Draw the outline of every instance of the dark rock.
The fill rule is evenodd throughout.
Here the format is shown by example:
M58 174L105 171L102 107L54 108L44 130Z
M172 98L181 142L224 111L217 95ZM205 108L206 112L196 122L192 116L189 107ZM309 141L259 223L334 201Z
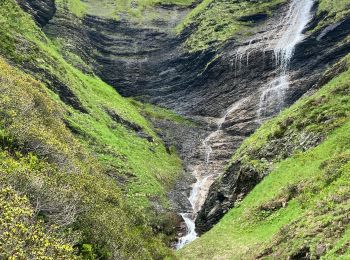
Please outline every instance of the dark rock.
M291 255L289 259L292 260L307 260L311 259L311 256L309 247L304 247L302 248L298 251L296 252L292 255Z
M145 139L150 142L154 142L154 138L148 134L143 131L142 127L136 124L125 119L115 112L115 111L108 108L105 108L106 113L116 122L131 130L136 132L138 136Z
M121 124L127 128L128 128L134 131L138 132L142 130L141 126L138 125L125 119L115 112L115 111L108 108L105 108L106 113L115 121L120 124Z
M27 12L31 14L36 22L42 27L43 27L52 19L55 14L56 10L56 8L54 0L17 0L17 1L22 8Z
M79 99L71 89L63 82L59 80L56 76L51 73L46 69L37 67L34 63L30 63L23 64L23 69L30 74L35 76L35 77L40 79L41 82L45 83L47 87L57 94L64 103L83 113L88 113L88 110L84 107Z
M245 16L240 17L238 20L244 22L258 22L262 20L264 20L269 16L265 13L258 13L256 14Z
M235 162L224 173L211 187L206 200L196 220L196 230L200 235L208 230L233 206L235 202L240 200L258 183L259 183L263 176L262 176L252 168L243 168L241 162Z

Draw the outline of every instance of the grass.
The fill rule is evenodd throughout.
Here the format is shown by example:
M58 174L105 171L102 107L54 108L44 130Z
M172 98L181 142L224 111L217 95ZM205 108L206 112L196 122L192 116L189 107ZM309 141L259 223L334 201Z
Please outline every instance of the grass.
M147 118L149 118L161 120L168 120L179 124L194 125L196 124L192 121L188 119L165 108L153 105L154 104L147 103L143 103L131 98L130 97L130 102L138 108L139 112Z
M60 218L45 211L41 213L45 220L59 226L62 234L67 232L67 227L72 227L81 237L78 242L79 254L94 254L99 257L112 258L138 258L147 259L161 257L171 253L164 245L173 233L162 234L156 231L170 223L165 211L168 206L167 193L182 170L181 161L174 150L169 153L149 122L140 113L138 107L122 97L110 86L94 75L85 74L68 63L60 54L57 46L47 38L30 17L22 11L14 0L0 1L0 68L0 108L0 145L4 154L0 168L0 175L8 185L14 187L15 191L27 196L34 206L37 199L43 203L52 203L59 216L65 215L66 205L77 211L68 224L62 224ZM25 161L29 152L33 155L36 170L32 170ZM165 114L164 110L155 110L153 114ZM79 5L73 5L76 11L82 10ZM162 212L155 213L153 208L161 208ZM31 173L29 177L21 174L26 172ZM27 73L21 71L25 66ZM11 61L12 67L6 60ZM158 229L151 228L157 225Z
M253 23L250 21L242 21L242 17L248 16L261 13L262 14L271 15L272 9L286 1L284 0L262 1L247 1L243 0L237 1L221 1L203 0L196 8L192 10L182 22L178 25L177 30L178 33L184 30L186 27L193 26L193 31L186 42L186 47L192 51L204 50L211 46L216 46L225 41L232 38L236 38L249 35L252 31L252 27Z
M329 0L319 0L318 3L319 3L319 7L317 11L319 16L320 15L324 14L325 15L322 20L319 24L317 28L321 28L327 25L334 24L340 21L349 15L350 11L349 9L350 5L349 1L347 0L340 0L336 2Z
M66 7L72 13L79 17L81 17L87 14L111 18L119 20L119 19L127 17L135 22L141 22L146 18L163 19L165 17L160 16L154 8L158 5L175 5L185 7L191 5L195 0L138 0L134 1L130 0L89 0L85 1L77 0L60 0L58 3L61 8Z
M254 161L264 154L267 149L271 148L271 145L277 142L281 147L275 157L269 159L275 162L281 160L285 155L307 149L308 144L300 145L306 137L312 142L312 139L324 138L330 132L345 123L348 119L350 111L349 103L350 99L348 92L348 83L350 80L349 66L350 68L350 57L349 55L341 61L333 66L334 68L342 66L348 70L340 76L335 78L311 97L303 98L290 108L285 110L277 117L264 124L260 129L244 142L232 158L232 162L241 158L247 161ZM290 151L285 150L288 145L292 146L294 150ZM331 73L332 69L330 69L326 74ZM268 161L260 161L263 164Z
M155 234L150 227L152 223L151 217L144 208L138 198L126 200L115 180L106 174L106 167L99 156L93 155L82 140L77 139L65 126L63 105L52 99L50 91L46 90L43 84L7 64L4 60L0 58L1 78L0 87L1 91L0 136L0 177L2 185L13 188L16 192L28 197L35 211L35 215L44 219L45 225L59 227L53 235L58 237L63 236L78 237L75 241L66 240L68 246L90 244L94 255L105 257L113 257L117 255L125 257L139 257L150 258L168 253L161 241L160 235ZM19 242L28 239L19 234L12 239ZM115 170L124 170L121 166L116 166ZM73 234L69 234L71 228L75 230ZM12 220L10 225L17 225ZM52 255L58 257L58 252ZM38 244L38 248L45 249ZM43 236L50 235L44 232Z
M63 7L65 8L78 17L82 17L87 13L88 7L86 3L79 0L58 0L57 2L56 0L56 5L62 8Z
M81 99L88 102L83 104L90 111L89 115L78 113L70 107L70 116L66 118L69 123L80 135L82 140L88 146L93 147L96 154L107 167L112 170L115 168L117 172L115 178L119 175L126 177L131 174L134 178L127 187L129 196L139 202L146 207L150 198L154 199L156 197L164 204L166 200L166 192L171 186L181 168L181 163L176 153L168 155L162 142L153 131L151 125L140 115L135 107L128 101L119 96L112 87L105 84L100 80L89 76L80 74L80 72L76 71L84 84L78 91L78 95ZM111 118L105 111L106 108L115 112L126 120L139 126L143 132L153 138L154 142L149 142L147 139L139 137L137 133L114 121Z
M166 191L164 187L169 187L176 177L181 168L181 163L176 154L168 155L162 142L157 136L148 122L129 101L121 97L113 88L94 76L84 74L67 63L59 54L54 45L41 41L38 37L44 37L40 32L32 29L27 31L26 27L35 28L34 24L26 15L21 22L20 18L15 29L5 27L4 32L21 33L31 39L39 50L39 53L28 55L22 59L28 60L48 71L69 86L88 113L81 113L70 106L63 104L67 112L66 121L80 134L82 142L95 148L94 152L101 157L102 161L110 166L115 165L119 168L127 170L127 175L130 171L137 177L136 181L130 184L130 194L139 193L137 200L142 200L144 205L146 201L144 197L159 195L164 200ZM115 121L106 113L106 109L112 110L125 120L139 126L145 134L153 137L154 141L150 142L144 138L140 138L137 133ZM13 45L11 50L5 55L11 58L18 55ZM148 158L146 164L142 158ZM4 17L12 18L8 14ZM52 95L57 101L57 96ZM17 14L17 10L11 11ZM45 61L51 61L51 64Z
M304 98L275 118L266 123L251 137L247 139L233 157L233 161L242 159L244 164L258 165L263 164L259 171L265 171L269 168L270 173L234 208L230 210L214 228L178 252L178 258L183 259L251 259L258 257L269 259L285 259L305 252L314 258L322 256L326 259L350 258L348 240L350 229L346 215L349 210L350 191L349 187L350 165L350 84L349 56L342 61L334 66L346 65L348 70L341 74L337 75L313 96ZM299 145L300 137L308 133L321 134L324 140L321 144L314 148L303 148ZM280 156L284 151L283 144L275 143L276 139L282 142L290 142L295 149L286 156ZM280 145L277 154L273 157L266 159L264 148Z
M240 18L256 14L266 14L268 17L276 7L286 2L285 0L261 1L249 1L245 0L233 1L222 1L204 0L192 10L176 28L177 33L181 33L186 28L191 28L191 34L187 40L185 46L189 51L199 51L207 49L210 47L216 47L230 39L234 39L238 41L242 38L249 36L254 31L254 23L250 21L245 21ZM318 0L318 4L317 15L322 18L315 30L320 30L329 25L340 21L346 17L349 13L349 0L334 1L330 0Z
M260 206L275 199L283 194L283 188L293 185L299 186L312 185L310 181L320 178L322 181L324 172L320 170L322 163L326 161L340 153L349 152L350 142L349 136L350 124L346 125L333 133L326 142L310 152L297 155L276 165L276 169L257 186L243 201L238 207L232 210L210 231L181 251L179 255L180 259L195 259L199 257L205 259L230 259L251 258L273 243L274 239L282 229L291 223L302 221L304 224L302 232L307 232L311 224L317 219L318 213L317 203L331 203L328 196L336 196L344 192L348 197L349 191L347 187L350 172L348 167L341 173L341 177L333 183L331 187L327 188L322 187L323 183L311 188L321 189L320 193L312 194L307 190L299 195L302 200L291 201L288 206L275 212L266 218L260 219L254 219L255 210ZM282 259L299 248L298 242L305 243L305 236L298 239L290 240L285 252L280 252ZM314 251L318 241L307 243ZM333 208L322 218L332 217ZM347 201L345 195L341 205L346 206ZM276 251L281 251L280 245Z

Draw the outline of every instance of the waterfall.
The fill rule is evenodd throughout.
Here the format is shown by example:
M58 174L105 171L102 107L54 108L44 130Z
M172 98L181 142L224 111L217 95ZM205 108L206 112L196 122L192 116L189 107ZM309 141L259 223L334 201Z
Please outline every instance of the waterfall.
M281 35L274 49L276 63L278 76L269 83L267 85L263 90L260 97L260 101L258 111L257 110L259 119L270 117L283 109L285 105L284 103L285 93L289 86L289 78L288 69L295 50L296 45L304 39L303 31L311 18L311 11L313 4L313 0L292 0L287 13L285 17L282 19L278 29Z
M176 247L178 249L182 248L185 245L190 242L191 242L197 238L197 234L195 230L195 216L196 214L199 210L201 205L199 204L198 203L198 199L203 191L202 192L202 188L204 185L208 180L209 176L204 176L206 177L200 178L195 171L194 175L196 176L197 180L195 184L193 186L189 199L192 209L192 213L182 213L180 214L183 219L184 219L186 225L187 233L184 237L181 237Z
M311 11L313 4L313 0L291 0L288 11L277 28L277 36L278 40L274 50L276 61L278 76L268 84L261 93L258 114L259 118L267 117L272 115L281 110L284 106L284 95L289 86L289 81L288 68L296 46L303 38L303 31L305 27L311 19ZM218 174L210 172L209 167L213 150L211 143L213 139L219 136L223 131L222 127L228 116L240 107L247 100L243 99L235 103L227 109L223 116L217 120L217 128L205 138L202 144L205 154L204 161L195 167L192 173L196 179L188 199L191 205L191 212L183 213L180 214L184 220L186 225L186 235L180 238L176 248L179 249L197 238L197 234L195 230L195 221L197 214L202 206L209 190L210 184L211 186ZM252 42L251 40L248 45L236 53L235 68L235 72L240 65L243 55L246 55L246 62L248 67L249 61L249 53ZM200 173L200 168L200 167L206 167L205 175Z
M176 246L177 249L181 249L185 245L191 242L197 238L197 234L195 230L195 221L197 214L201 208L211 185L215 179L216 176L215 173L208 173L204 176L199 173L198 165L192 173L196 180L192 188L190 195L188 199L190 203L192 211L191 213L182 213L180 214L184 221L186 225L186 235L180 238L178 243ZM211 140L219 135L223 131L222 128L223 123L225 122L229 114L238 109L242 103L247 100L243 99L235 103L230 107L226 111L222 117L217 120L217 130L211 133L203 140L202 145L204 149L205 153L205 166L207 167L210 162L210 157L213 151L213 150L210 144Z

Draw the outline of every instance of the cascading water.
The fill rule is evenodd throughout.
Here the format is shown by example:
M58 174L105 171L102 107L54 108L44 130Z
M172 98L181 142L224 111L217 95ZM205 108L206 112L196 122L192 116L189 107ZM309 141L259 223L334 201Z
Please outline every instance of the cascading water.
M194 175L196 176L197 180L192 189L189 199L192 209L192 213L182 213L180 214L184 220L186 225L187 233L184 237L180 238L180 239L176 247L178 249L182 248L185 245L190 242L191 242L197 238L197 234L195 230L195 215L198 211L200 209L197 198L200 198L199 194L203 193L202 188L207 181L209 177L209 176L203 177L205 178L200 178L195 171Z
M195 230L195 222L196 216L204 202L210 186L215 179L216 175L215 173L210 173L204 176L201 175L198 170L198 166L196 166L192 174L195 176L196 180L192 188L190 195L188 199L191 205L192 211L191 213L181 213L180 215L184 220L186 225L187 233L185 236L181 237L176 247L178 250L188 243L191 242L197 238L197 234ZM241 100L230 107L225 113L217 122L217 130L213 132L206 137L202 143L202 145L205 151L205 165L208 166L210 162L210 157L213 151L213 150L210 144L211 140L221 133L223 124L226 120L229 114L230 114L240 106L245 100Z
M266 118L271 116L283 109L284 105L285 92L289 87L289 80L288 69L295 50L296 45L302 41L304 36L303 31L311 18L311 11L313 4L313 0L292 0L287 15L283 18L279 27L279 31L282 33L274 49L276 64L278 71L278 76L268 84L266 88L262 90L258 112L259 119Z
M289 7L288 11L278 27L278 40L274 50L276 60L276 64L278 68L278 76L272 81L271 81L263 91L261 95L258 113L259 118L265 118L277 112L283 108L285 91L289 86L289 81L288 68L296 46L303 38L303 30L311 18L311 11L313 4L313 0L292 0ZM196 182L193 186L189 199L191 205L192 211L180 214L184 220L186 225L187 231L186 235L180 238L176 248L179 249L188 243L191 242L197 238L197 234L195 230L195 220L198 213L206 198L210 186L214 181L218 174L208 170L213 150L211 142L223 132L222 127L228 116L240 107L247 100L242 100L233 104L217 122L217 129L206 137L202 143L205 153L205 158L203 162L195 167L192 174L196 177ZM249 48L253 42L249 42L249 45L236 53L235 70L237 70L237 63L241 63L242 56L247 55L247 66L249 62ZM200 167L203 167L203 163L206 168L205 174L201 174Z

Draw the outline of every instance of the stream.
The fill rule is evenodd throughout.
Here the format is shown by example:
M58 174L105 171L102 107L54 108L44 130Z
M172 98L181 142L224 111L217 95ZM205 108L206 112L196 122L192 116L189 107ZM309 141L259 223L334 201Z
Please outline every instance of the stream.
M273 50L275 55L277 75L278 76L265 86L261 88L260 97L260 101L257 113L259 119L267 118L275 114L284 108L284 101L285 93L289 86L289 80L288 69L295 50L296 45L302 41L304 37L303 32L312 17L311 12L313 5L313 0L291 0L285 16L281 19L280 24L276 27L278 31L275 34L279 36ZM194 167L192 174L196 178L196 182L192 185L192 189L188 199L191 205L192 212L180 213L186 225L186 235L180 238L176 248L180 249L197 238L197 234L195 230L195 219L205 200L211 185L219 175L207 169L211 161L211 156L213 152L213 146L212 142L224 131L223 125L227 118L231 113L235 112L244 100L235 103L227 109L223 116L216 121L217 128L204 139L202 143L203 149L205 153L204 162ZM206 167L207 171L200 170L202 166Z

